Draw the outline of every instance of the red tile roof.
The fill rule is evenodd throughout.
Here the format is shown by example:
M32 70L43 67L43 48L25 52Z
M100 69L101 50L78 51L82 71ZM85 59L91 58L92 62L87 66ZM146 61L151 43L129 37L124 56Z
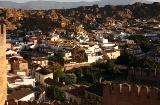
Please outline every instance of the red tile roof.
M13 60L20 61L23 63L28 63L25 59L17 57L13 57L10 59L10 63L11 62L15 61Z
M84 91L86 91L90 93L95 94L95 95L103 97L103 89L104 83L102 81L101 83L99 82L97 83L96 83L91 86Z
M50 78L48 78L44 80L45 83L51 86L55 85L55 86L59 87L63 87L65 85L57 81Z
M17 99L18 100L32 93L35 93L31 90L26 88L24 89L22 89L18 91L16 91L11 94L7 95L7 101L11 100L12 99Z
M85 95L85 91L84 90L88 88L84 86L79 86L81 87L75 87L75 89L70 89L72 90L68 91L69 93L75 96L84 96Z
M16 79L23 79L19 76L16 76L12 77L7 77L7 81L11 83L14 83Z

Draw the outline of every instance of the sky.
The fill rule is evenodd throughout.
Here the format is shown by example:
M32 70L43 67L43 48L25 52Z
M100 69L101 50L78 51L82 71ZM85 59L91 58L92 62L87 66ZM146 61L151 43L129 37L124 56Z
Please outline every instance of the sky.
M101 1L99 0L0 0L1 1L11 1L20 3L24 2L33 1L52 1L65 2L72 2L85 1L89 2L96 1ZM160 0L145 0L148 1L160 2Z
M11 1L21 3L31 1L52 1L65 2L74 2L85 1L89 2L96 1L101 1L99 0L0 0L1 1Z

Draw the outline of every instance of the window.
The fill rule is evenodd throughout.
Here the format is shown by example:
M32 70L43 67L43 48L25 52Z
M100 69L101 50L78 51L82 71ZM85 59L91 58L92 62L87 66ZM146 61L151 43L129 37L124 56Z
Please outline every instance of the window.
M46 61L44 61L44 64L46 64Z
M70 102L72 102L72 98L70 96Z
M42 65L42 61L40 61L41 66Z

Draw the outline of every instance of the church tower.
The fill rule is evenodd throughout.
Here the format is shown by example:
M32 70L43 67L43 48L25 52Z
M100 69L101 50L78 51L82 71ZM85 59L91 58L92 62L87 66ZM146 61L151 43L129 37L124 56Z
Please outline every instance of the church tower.
M0 25L0 105L4 105L5 103L6 98L7 100L7 78L6 63L6 25L2 24L4 25Z

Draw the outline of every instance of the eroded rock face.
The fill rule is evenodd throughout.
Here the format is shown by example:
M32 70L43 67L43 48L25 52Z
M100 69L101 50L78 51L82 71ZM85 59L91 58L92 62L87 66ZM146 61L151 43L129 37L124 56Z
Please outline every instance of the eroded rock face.
M160 9L159 11L160 6L159 3L147 4L138 2L132 5L121 5L117 6L113 5L107 5L103 7L99 7L98 5L88 6L83 6L76 8L71 9L43 10L23 10L9 9L5 9L1 8L0 11L0 21L1 23L5 23L7 27L7 30L24 29L42 29L46 31L49 31L53 29L54 28L70 28L70 25L74 23L88 24L94 20L96 18L101 18L101 20L105 25L106 19L107 18L117 19L121 20L137 18L158 18L156 17L160 16Z

